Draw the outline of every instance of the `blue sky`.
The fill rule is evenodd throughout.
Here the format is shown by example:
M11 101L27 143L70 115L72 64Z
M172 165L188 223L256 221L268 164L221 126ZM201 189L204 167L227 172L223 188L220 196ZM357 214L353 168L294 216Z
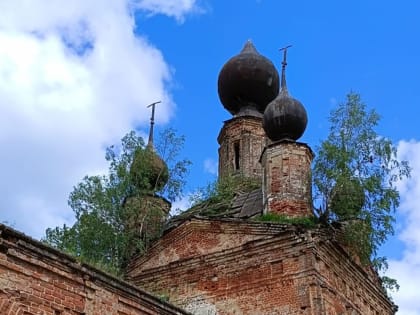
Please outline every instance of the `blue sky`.
M314 148L328 134L328 113L350 90L360 93L368 106L377 110L382 117L377 132L389 138L398 146L400 157L409 160L413 168L413 178L399 184L402 202L397 212L396 234L384 247L382 252L390 258L389 275L399 279L401 290L393 296L400 308L399 314L420 314L419 294L412 279L420 279L420 234L417 227L420 223L420 180L420 127L418 123L420 100L419 85L420 57L420 4L416 1L306 1L244 0L240 1L204 0L116 0L105 4L99 0L75 0L68 2L37 0L0 1L0 157L2 178L0 186L4 196L0 202L0 221L7 221L16 228L39 239L46 228L72 222L73 214L66 204L67 197L73 186L86 174L96 174L105 171L104 147L117 143L124 134L136 127L142 135L147 135L150 111L145 106L162 99L156 110L158 131L171 126L187 137L183 154L193 162L188 178L187 193L214 180L217 167L217 136L223 122L231 116L221 105L217 93L217 77L222 66L231 57L240 52L246 40L251 39L259 52L269 58L279 68L281 56L277 49L289 44L293 45L288 54L287 80L290 93L304 104L308 113L309 123L302 140ZM189 205L186 198L176 204L182 207Z
M251 39L259 51L270 59L279 67L281 57L277 49L288 44L293 45L288 54L288 84L293 95L303 102L308 112L309 124L302 140L315 147L327 134L328 128L327 116L330 110L352 90L360 93L367 104L377 110L382 116L379 132L395 140L415 138L416 114L420 113L418 107L420 96L417 92L418 83L414 78L416 73L420 73L420 48L415 39L420 26L414 5L403 7L363 1L352 1L350 6L338 2L321 5L317 2L305 1L299 3L278 1L249 1L239 3L232 1L214 1L205 3L206 13L187 17L183 24L163 16L150 17L141 13L137 15L137 33L146 35L149 40L163 51L165 59L175 69L172 93L177 104L176 114L170 124L187 136L187 148L201 172L201 164L196 162L208 158L217 159L217 147L216 138L223 121L231 117L220 104L217 93L217 77L222 66L231 57L239 52L247 39ZM198 144L204 140L207 144L201 148Z

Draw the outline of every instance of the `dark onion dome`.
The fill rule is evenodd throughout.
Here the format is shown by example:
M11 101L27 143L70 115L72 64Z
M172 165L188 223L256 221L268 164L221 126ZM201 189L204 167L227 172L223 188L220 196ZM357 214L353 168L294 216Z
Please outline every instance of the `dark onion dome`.
M360 214L362 210L363 206L365 202L365 197L364 190L360 182L355 178L344 178L337 182L332 191L330 202L330 210L334 213L341 219L352 219L357 218Z
M132 164L130 168L130 175L133 183L138 189L143 190L158 191L162 189L169 179L169 175L168 168L166 164L159 156L155 151L152 145L148 145L144 148L138 149L135 153L134 158Z
M301 102L289 96L288 92L283 90L279 94L267 107L264 113L263 126L267 136L273 141L286 140L291 140L295 141L303 135L307 125L307 114L305 109Z
M270 102L265 110L263 120L263 127L267 135L272 141L287 140L297 141L303 134L307 125L307 114L305 109L301 102L291 97L288 92L287 88L285 75L286 59L286 55L287 47L284 51L284 58L282 64L281 91L277 97L271 102Z
M218 91L219 97L224 107L233 115L243 115L243 112L250 113L257 111L256 113L263 113L268 103L274 99L277 95L279 90L279 75L277 70L270 60L258 53L251 41L247 41L241 52L227 61L219 73L218 82Z

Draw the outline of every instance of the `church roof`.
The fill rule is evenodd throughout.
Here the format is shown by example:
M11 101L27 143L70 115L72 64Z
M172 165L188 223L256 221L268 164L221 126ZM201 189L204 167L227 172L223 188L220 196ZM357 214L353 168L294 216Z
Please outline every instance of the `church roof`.
M213 203L209 200L204 201L194 206L188 210L170 219L165 226L165 232L181 224L185 221L194 218L232 219L241 220L246 220L262 214L263 207L262 190L260 188L247 192L238 193L232 200L223 201L218 203Z

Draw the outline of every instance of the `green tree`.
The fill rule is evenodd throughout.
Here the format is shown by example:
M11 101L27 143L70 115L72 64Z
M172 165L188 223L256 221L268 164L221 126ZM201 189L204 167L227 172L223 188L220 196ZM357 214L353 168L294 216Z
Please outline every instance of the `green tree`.
M410 170L407 161L398 161L396 148L389 139L379 135L375 130L380 118L374 110L368 110L357 93L349 93L344 103L339 104L337 108L331 111L329 119L331 124L328 138L320 144L314 164L313 173L315 197L319 204L316 208L322 221L329 223L333 221L342 221L344 228L344 234L349 246L361 259L362 263L367 264L371 263L378 270L386 267L386 259L377 256L379 247L384 243L389 235L393 234L394 213L399 204L399 194L396 188L397 181L409 176Z
M141 198L147 194L159 193L168 200L173 201L182 196L182 191L185 184L185 176L191 161L177 159L184 142L184 137L178 136L174 130L168 129L160 134L158 146L159 155L165 162L168 168L164 170L168 172L168 181L163 187L151 182L148 175L151 171L150 156L152 150L147 149L143 140L133 131L123 137L120 146L112 146L107 148L105 157L109 164L108 175L85 176L81 182L75 186L69 197L68 203L75 213L76 221L74 225L70 227L66 226L47 229L44 241L57 248L78 257L81 261L93 264L110 272L119 273L133 252L133 243L137 252L144 250L146 239L138 239L138 235L129 228L129 220L138 209L126 205L127 198L135 196ZM130 171L135 158L138 171ZM148 231L157 231L155 226Z

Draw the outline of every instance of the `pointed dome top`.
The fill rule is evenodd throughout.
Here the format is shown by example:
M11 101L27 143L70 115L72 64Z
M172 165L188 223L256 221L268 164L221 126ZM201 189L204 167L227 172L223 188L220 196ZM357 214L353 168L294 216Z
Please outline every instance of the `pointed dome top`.
M280 93L278 95L273 101L269 103L264 113L263 122L263 127L267 135L272 141L287 140L295 141L301 137L306 129L307 121L307 114L305 109L301 102L293 98L289 95L286 83L286 75L285 73L287 62L286 63L287 49L290 45L280 50L283 50L283 56Z
M129 171L133 182L136 187L141 190L147 189L153 191L158 191L164 187L168 180L169 176L168 168L166 164L158 154L156 153L153 142L154 121L155 105L161 102L159 101L148 105L148 107L152 107L152 111L148 142L145 148L139 148L135 153L133 161Z
M286 82L286 78L287 54L287 49L291 47L293 45L289 45L285 47L280 49L281 50L283 51L282 71L281 73L280 92L286 95L288 95L287 85Z
M245 44L243 48L240 53L242 54L247 53L258 54L258 53L255 47L250 39L248 39Z
M273 63L265 57L258 53L255 47L249 39L239 54L227 61L220 71L218 79L218 91L219 97L223 105L231 114L236 116L245 115L251 115L260 116L269 102L275 98L279 90L279 75Z

